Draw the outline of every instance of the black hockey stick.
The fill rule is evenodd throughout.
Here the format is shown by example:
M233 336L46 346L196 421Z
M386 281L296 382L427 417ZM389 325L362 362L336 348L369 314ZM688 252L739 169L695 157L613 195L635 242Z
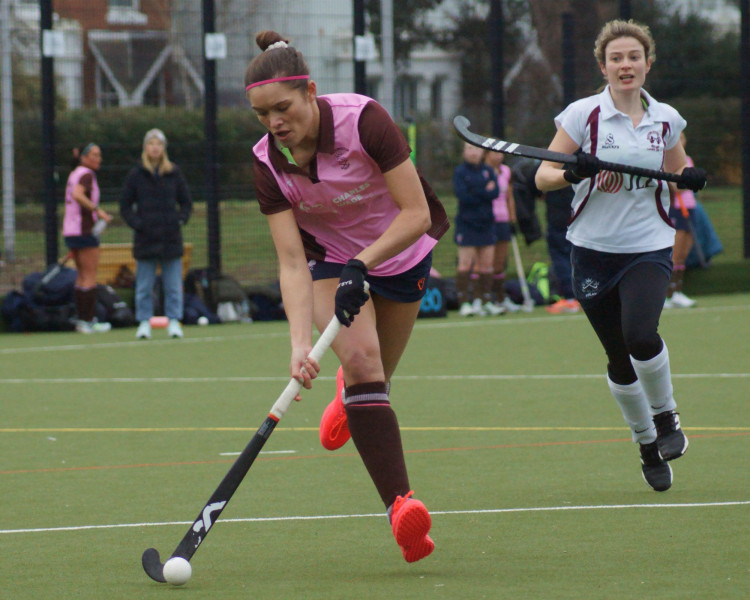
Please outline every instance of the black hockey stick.
M292 401L301 389L301 385L296 379L292 378L282 393L273 405L266 419L231 467L179 544L171 556L184 558L189 561L205 538L211 528L234 494L276 426L288 409ZM309 355L318 362L338 334L341 324L334 316L318 339ZM142 565L149 577L158 582L166 582L163 572L164 566L160 559L159 551L154 548L149 548L142 554Z
M577 159L575 155L551 151L546 149L523 145L487 137L469 131L470 122L466 117L459 115L454 118L453 124L460 138L472 145L484 148L489 150L511 155L531 158L570 165L576 165ZM678 183L683 183L682 176L672 173L616 163L600 161L601 170L624 173L666 181Z

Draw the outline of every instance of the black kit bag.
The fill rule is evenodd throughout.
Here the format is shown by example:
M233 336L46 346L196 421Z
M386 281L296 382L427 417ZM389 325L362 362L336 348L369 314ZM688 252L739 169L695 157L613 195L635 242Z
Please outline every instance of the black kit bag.
M52 264L44 273L36 272L27 275L22 282L23 294L23 301L17 308L22 331L72 331L75 327L76 309L74 299L75 282L77 275L77 271L63 266L49 281L43 282L44 276L57 266ZM18 326L19 321L16 319L14 326Z
M22 332L24 328L22 313L26 300L24 295L18 291L12 289L5 297L0 308L0 312L7 325L8 332Z
M250 300L251 314L254 321L262 321L286 320L286 314L283 305L279 282L277 281L270 285L260 286L251 286L245 289Z
M97 319L101 322L110 322L113 327L130 327L136 325L136 320L132 310L125 301L120 298L111 286L98 284L97 287L97 304L96 309Z
M184 284L184 290L185 294L195 294L209 309L212 313L216 311L216 304L212 296L212 282L220 275L217 271L209 266L205 268L196 268L189 270L185 277Z
M70 303L56 306L47 306L39 305L29 302L27 297L27 301L21 306L21 318L23 325L23 331L71 331L75 329L76 308L74 303Z
M220 275L211 280L210 284L211 292L210 296L215 306L215 312L223 322L234 321L248 322L252 320L250 313L250 303L248 295L240 283L235 279L228 275Z
M43 285L41 281L50 268L56 268L53 264L45 273L37 272L31 273L24 278L22 284L23 291L29 301L42 306L58 306L65 305L74 301L74 290L77 273L75 269L64 267L60 268L58 273Z
M221 323L219 317L208 308L198 295L194 293L186 292L184 295L183 324L188 325L196 325L201 317L205 317L209 324L217 324Z

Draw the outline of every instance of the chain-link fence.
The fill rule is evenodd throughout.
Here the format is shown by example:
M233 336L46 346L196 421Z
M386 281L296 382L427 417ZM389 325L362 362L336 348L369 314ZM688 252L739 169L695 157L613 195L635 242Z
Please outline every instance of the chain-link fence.
M258 51L253 39L258 30L273 29L288 37L305 54L320 94L354 90L354 9L359 4L375 11L381 3L326 0L304 3L281 0L215 0L213 35L205 36L206 0L52 0L53 25L44 32L41 23L44 1L2 0L3 166L3 219L0 294L19 286L24 275L44 267L50 240L45 235L45 166L43 96L51 90L41 88L43 56L54 64L54 193L58 225L61 221L65 181L71 169L72 149L93 141L101 146L104 162L98 174L105 209L118 216L117 202L125 175L140 157L144 132L156 126L167 134L169 157L185 171L196 206L185 232L193 268L209 265L208 200L217 193L221 268L244 283L266 283L276 279L276 259L266 225L253 198L251 148L264 132L245 101L242 82L246 65ZM656 97L674 104L689 121L689 151L698 164L708 167L714 185L740 185L739 14L736 3L715 0L658 2L507 0L503 2L445 0L420 13L413 1L396 4L394 11L396 57L389 80L378 12L366 13L366 33L356 43L366 67L366 93L383 102L406 132L407 121L417 122L416 162L437 190L451 203L450 177L461 147L449 124L456 113L468 114L477 131L489 132L500 101L506 138L544 147L553 135L552 117L561 109L566 89L582 96L592 93L601 80L591 53L595 34L604 21L618 16L625 6L655 30L658 59L649 80L657 89ZM216 190L209 189L204 102L207 92L204 49L215 65L216 131ZM490 54L493 35L500 40L503 98L492 97L490 79L495 75ZM117 216L102 242L129 243L132 233ZM696 56L709 43L715 62L701 61L700 82L706 93L695 93ZM504 17L500 32L488 30L490 8L500 5ZM450 275L454 268L454 251L439 254L436 268ZM563 23L572 17L573 37L567 40L569 77L565 75ZM680 48L670 31L682 25L689 38ZM659 35L671 36L666 50ZM742 237L741 229L720 234Z

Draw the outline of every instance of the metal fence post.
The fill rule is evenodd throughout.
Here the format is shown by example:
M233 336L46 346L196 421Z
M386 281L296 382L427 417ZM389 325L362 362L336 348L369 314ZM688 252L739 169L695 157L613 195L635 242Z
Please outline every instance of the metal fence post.
M44 44L45 34L52 31L53 21L53 13L52 0L40 0L40 44L41 66L41 97L42 119L42 152L44 188L44 198L45 212L44 225L46 248L46 264L56 263L58 255L58 229L56 203L55 166L55 96L54 59L50 52L46 54Z
M215 30L215 9L214 0L202 0L203 20L204 92L204 130L206 149L206 196L208 251L208 258L209 266L218 273L221 272L221 248L217 161L218 163L217 140L217 105L216 82L216 60L208 57L206 38L207 34L213 34Z

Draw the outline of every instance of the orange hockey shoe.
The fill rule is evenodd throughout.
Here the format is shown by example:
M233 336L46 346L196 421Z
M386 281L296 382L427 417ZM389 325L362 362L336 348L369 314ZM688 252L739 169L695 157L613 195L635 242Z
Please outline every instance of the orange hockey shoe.
M340 366L337 372L336 379L336 393L335 398L331 401L322 414L319 430L320 440L323 447L332 451L342 447L350 438L350 433L348 427L347 418L343 401L344 381L343 372L343 368Z
M431 518L424 504L419 500L411 498L413 491L409 491L405 496L398 496L392 506L391 521L393 533L406 561L412 563L426 557L433 552L435 545L432 539L427 534L431 527Z

